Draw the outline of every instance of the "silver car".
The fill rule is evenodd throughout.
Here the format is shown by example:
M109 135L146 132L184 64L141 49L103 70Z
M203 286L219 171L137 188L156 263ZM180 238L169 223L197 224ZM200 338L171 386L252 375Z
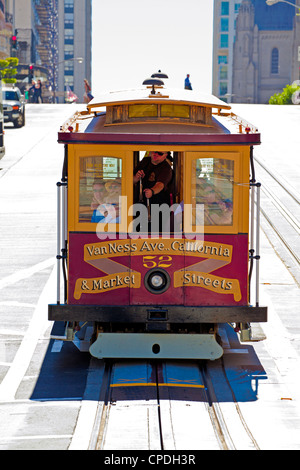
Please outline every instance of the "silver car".
M2 87L3 108L4 120L5 123L10 122L14 123L14 127L18 128L25 125L25 101L18 87L13 87L12 88L6 87Z

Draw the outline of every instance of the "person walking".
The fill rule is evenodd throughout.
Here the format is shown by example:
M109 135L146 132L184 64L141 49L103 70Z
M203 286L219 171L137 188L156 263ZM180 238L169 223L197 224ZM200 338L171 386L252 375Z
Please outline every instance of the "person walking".
M91 93L91 87L87 79L84 79L84 89L85 87L84 102L87 103L88 103L94 98L92 94Z
M42 83L40 79L39 79L35 85L35 89L36 101L34 102L39 103L43 103L42 94Z
M192 90L192 86L189 78L190 76L188 73L185 79L185 87L183 88L190 90Z

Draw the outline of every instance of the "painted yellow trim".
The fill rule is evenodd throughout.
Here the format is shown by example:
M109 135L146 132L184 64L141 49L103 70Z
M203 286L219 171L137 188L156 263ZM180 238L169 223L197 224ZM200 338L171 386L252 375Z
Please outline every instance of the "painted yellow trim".
M132 180L133 174L133 153L126 148L118 146L104 145L70 145L68 156L69 179L68 198L68 231L96 231L97 223L79 222L79 197L80 165L80 159L83 158L100 156L111 157L117 157L122 159L122 196L127 195L127 204L129 208L133 201L133 184ZM111 226L114 230L116 227L118 231L127 233L127 226L120 224L112 224ZM121 220L130 222L131 219L121 214ZM101 224L99 228L103 225L103 229L106 224ZM123 211L127 209L123 206ZM110 228L108 223L108 229Z
M180 387L195 388L199 388L203 389L206 387L203 385L199 385L180 383L157 383L159 384L153 383L123 383L121 384L111 384L110 386L111 388L124 387L132 387L141 386L148 387L146 386L152 387L150 386L157 387L155 386L164 387Z
M69 173L68 204L68 231L96 231L97 223L83 223L78 221L79 195L79 161L80 157L101 156L114 156L122 158L123 177L122 182L122 195L127 195L127 207L131 206L133 202L133 151L163 151L168 150L178 152L182 152L183 158L184 179L183 198L185 203L191 203L189 182L191 181L191 162L193 158L216 157L233 159L235 161L234 210L233 226L213 226L209 225L205 227L205 233L248 233L249 227L249 168L250 150L248 146L226 146L222 145L210 146L176 146L148 145L125 145L95 144L68 144L68 169ZM116 225L119 232L127 233L127 227ZM128 215L127 219L128 225L131 220ZM183 230L188 233L186 226ZM126 220L125 216L120 220ZM115 225L111 224L114 230Z
M186 151L184 157L184 169L185 173L184 184L184 201L188 204L192 204L191 197L192 165L192 160L200 158L220 158L234 161L234 175L233 198L233 223L231 226L225 225L205 225L205 233L220 233L225 234L244 233L248 233L249 225L249 149L245 150L244 148L240 147L229 148L228 146L216 146L212 151L211 147L207 149L203 148L192 151ZM193 227L185 227L184 230L186 233L193 232Z

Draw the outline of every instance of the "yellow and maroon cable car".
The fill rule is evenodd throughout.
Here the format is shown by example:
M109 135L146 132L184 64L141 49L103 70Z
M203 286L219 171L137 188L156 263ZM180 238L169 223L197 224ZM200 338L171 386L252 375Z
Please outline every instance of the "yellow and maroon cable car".
M49 319L65 323L68 339L74 339L75 333L85 321L94 326L90 349L92 355L99 358L159 358L216 359L224 353L218 338L218 324L230 323L240 330L243 339L250 338L250 322L267 322L267 308L259 305L258 279L259 253L259 183L255 182L252 148L260 143L260 135L256 128L231 113L228 104L212 96L188 90L167 89L160 77L154 76L139 89L121 92L112 92L91 101L84 112L78 112L61 127L57 140L66 147L62 179L58 186L58 275L57 302L49 306ZM135 184L134 175L141 162L148 162L153 152L162 155L168 153L166 160L171 169L171 178L168 184L169 203L159 206L160 223L154 227L155 209L143 195L145 190L141 179ZM250 300L250 281L254 259L256 263L256 281L254 285L254 300ZM64 276L64 302L60 297L61 268ZM257 212L254 218L254 202L257 191Z

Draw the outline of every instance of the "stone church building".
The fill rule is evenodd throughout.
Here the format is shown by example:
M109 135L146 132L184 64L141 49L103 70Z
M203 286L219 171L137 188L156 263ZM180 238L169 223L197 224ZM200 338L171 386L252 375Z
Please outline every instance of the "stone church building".
M269 7L264 0L243 0L240 6L238 15L236 19L236 32L233 53L232 78L232 102L247 103L267 103L272 94L281 92L286 85L300 79L300 16L297 9L290 5L283 3L279 3ZM300 0L296 0L296 5L300 5Z

